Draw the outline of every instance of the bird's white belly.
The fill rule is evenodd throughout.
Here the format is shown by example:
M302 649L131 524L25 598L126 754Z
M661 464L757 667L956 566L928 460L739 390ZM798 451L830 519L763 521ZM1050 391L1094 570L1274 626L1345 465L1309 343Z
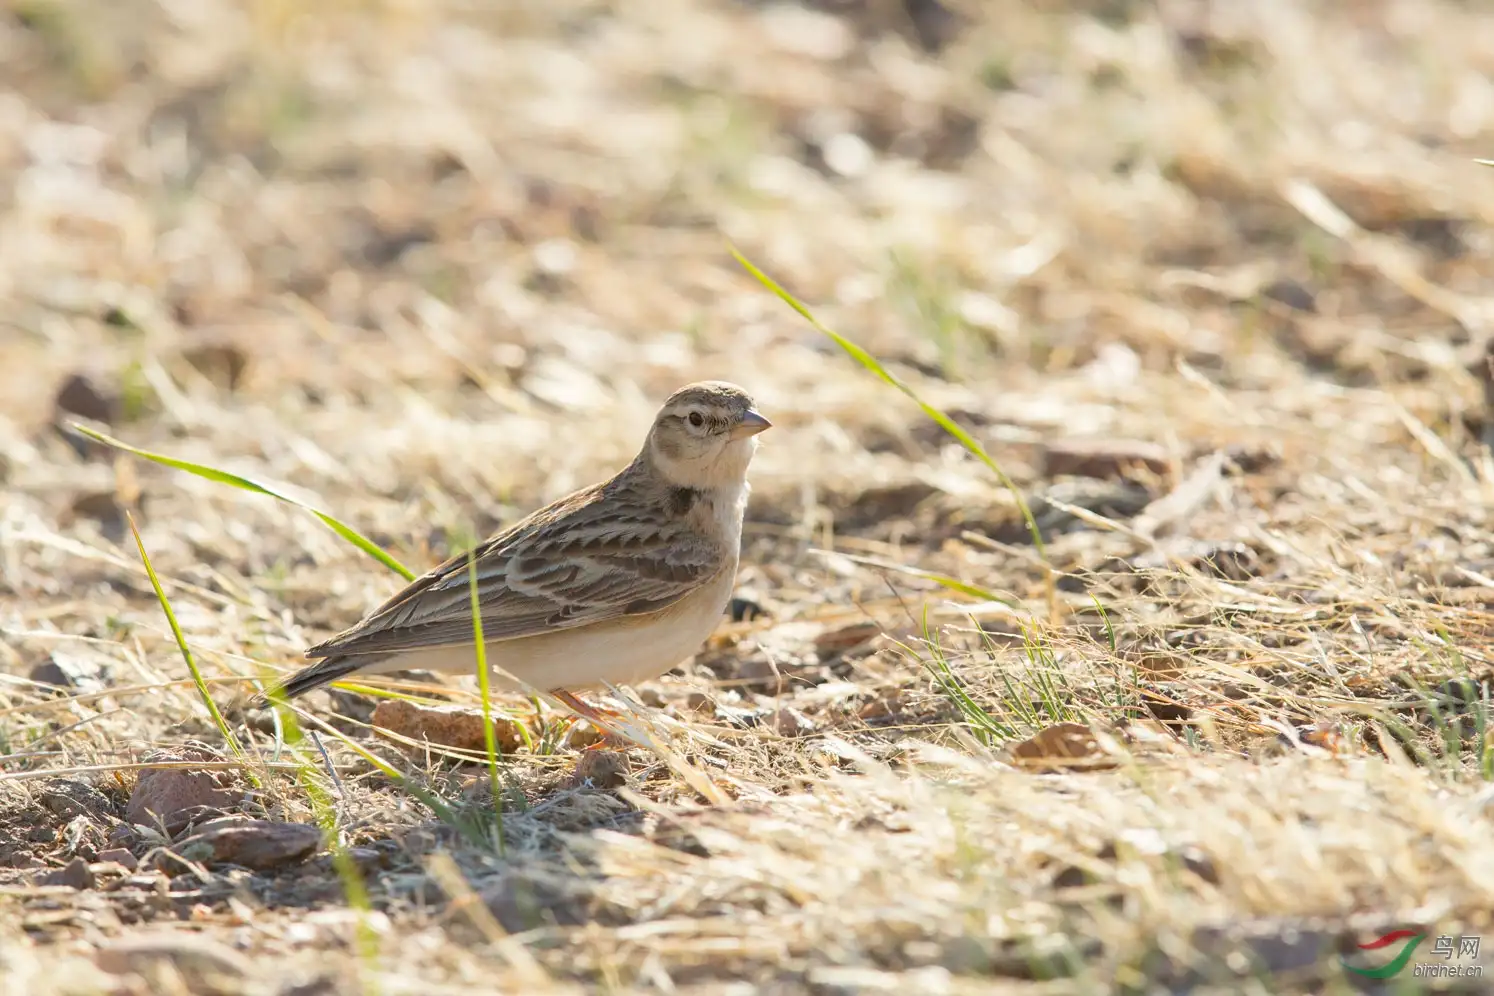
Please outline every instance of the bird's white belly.
M499 685L513 687L497 669L501 669L542 690L580 689L604 684L633 684L656 677L693 655L722 619L735 577L735 563L730 563L711 583L660 613L535 635L515 640L489 642L486 646L487 660ZM471 645L408 652L383 663L379 670L418 668L450 672L475 673L476 659Z

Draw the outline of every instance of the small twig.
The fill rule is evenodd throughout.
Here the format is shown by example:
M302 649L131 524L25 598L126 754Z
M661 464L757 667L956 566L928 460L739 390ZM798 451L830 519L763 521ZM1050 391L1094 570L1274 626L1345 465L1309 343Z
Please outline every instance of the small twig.
M346 797L342 784L336 772L329 754L321 740L317 730L309 731L312 740L322 757L328 774L340 801L345 801Z
M335 822L338 826L347 822L346 806L348 799L341 781L335 770L332 760L317 731L313 729L308 731L313 742L323 759L325 770L334 789L338 802L337 811L335 815Z

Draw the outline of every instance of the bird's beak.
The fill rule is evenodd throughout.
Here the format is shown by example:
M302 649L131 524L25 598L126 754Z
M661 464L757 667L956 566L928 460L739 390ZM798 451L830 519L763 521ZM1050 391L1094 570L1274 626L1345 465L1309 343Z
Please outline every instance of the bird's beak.
M746 438L757 434L771 427L772 423L755 410L749 409L744 415L741 422L730 431L730 438L734 440Z

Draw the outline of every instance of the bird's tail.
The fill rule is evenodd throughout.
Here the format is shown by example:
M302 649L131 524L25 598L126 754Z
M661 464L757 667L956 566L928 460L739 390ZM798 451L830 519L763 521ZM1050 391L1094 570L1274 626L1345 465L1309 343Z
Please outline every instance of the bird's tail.
M277 699L290 700L368 667L371 662L366 655L332 655L302 669L281 683L253 698L250 704L255 707L262 707Z

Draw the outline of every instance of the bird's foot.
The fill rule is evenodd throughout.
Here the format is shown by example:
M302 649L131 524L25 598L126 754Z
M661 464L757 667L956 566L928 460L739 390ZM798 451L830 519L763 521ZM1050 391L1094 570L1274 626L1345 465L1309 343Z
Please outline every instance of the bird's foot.
M551 693L573 711L591 723L598 731L601 738L581 749L592 750L602 748L617 749L632 746L634 741L619 731L613 721L622 717L622 713L589 704L568 691L558 690Z

